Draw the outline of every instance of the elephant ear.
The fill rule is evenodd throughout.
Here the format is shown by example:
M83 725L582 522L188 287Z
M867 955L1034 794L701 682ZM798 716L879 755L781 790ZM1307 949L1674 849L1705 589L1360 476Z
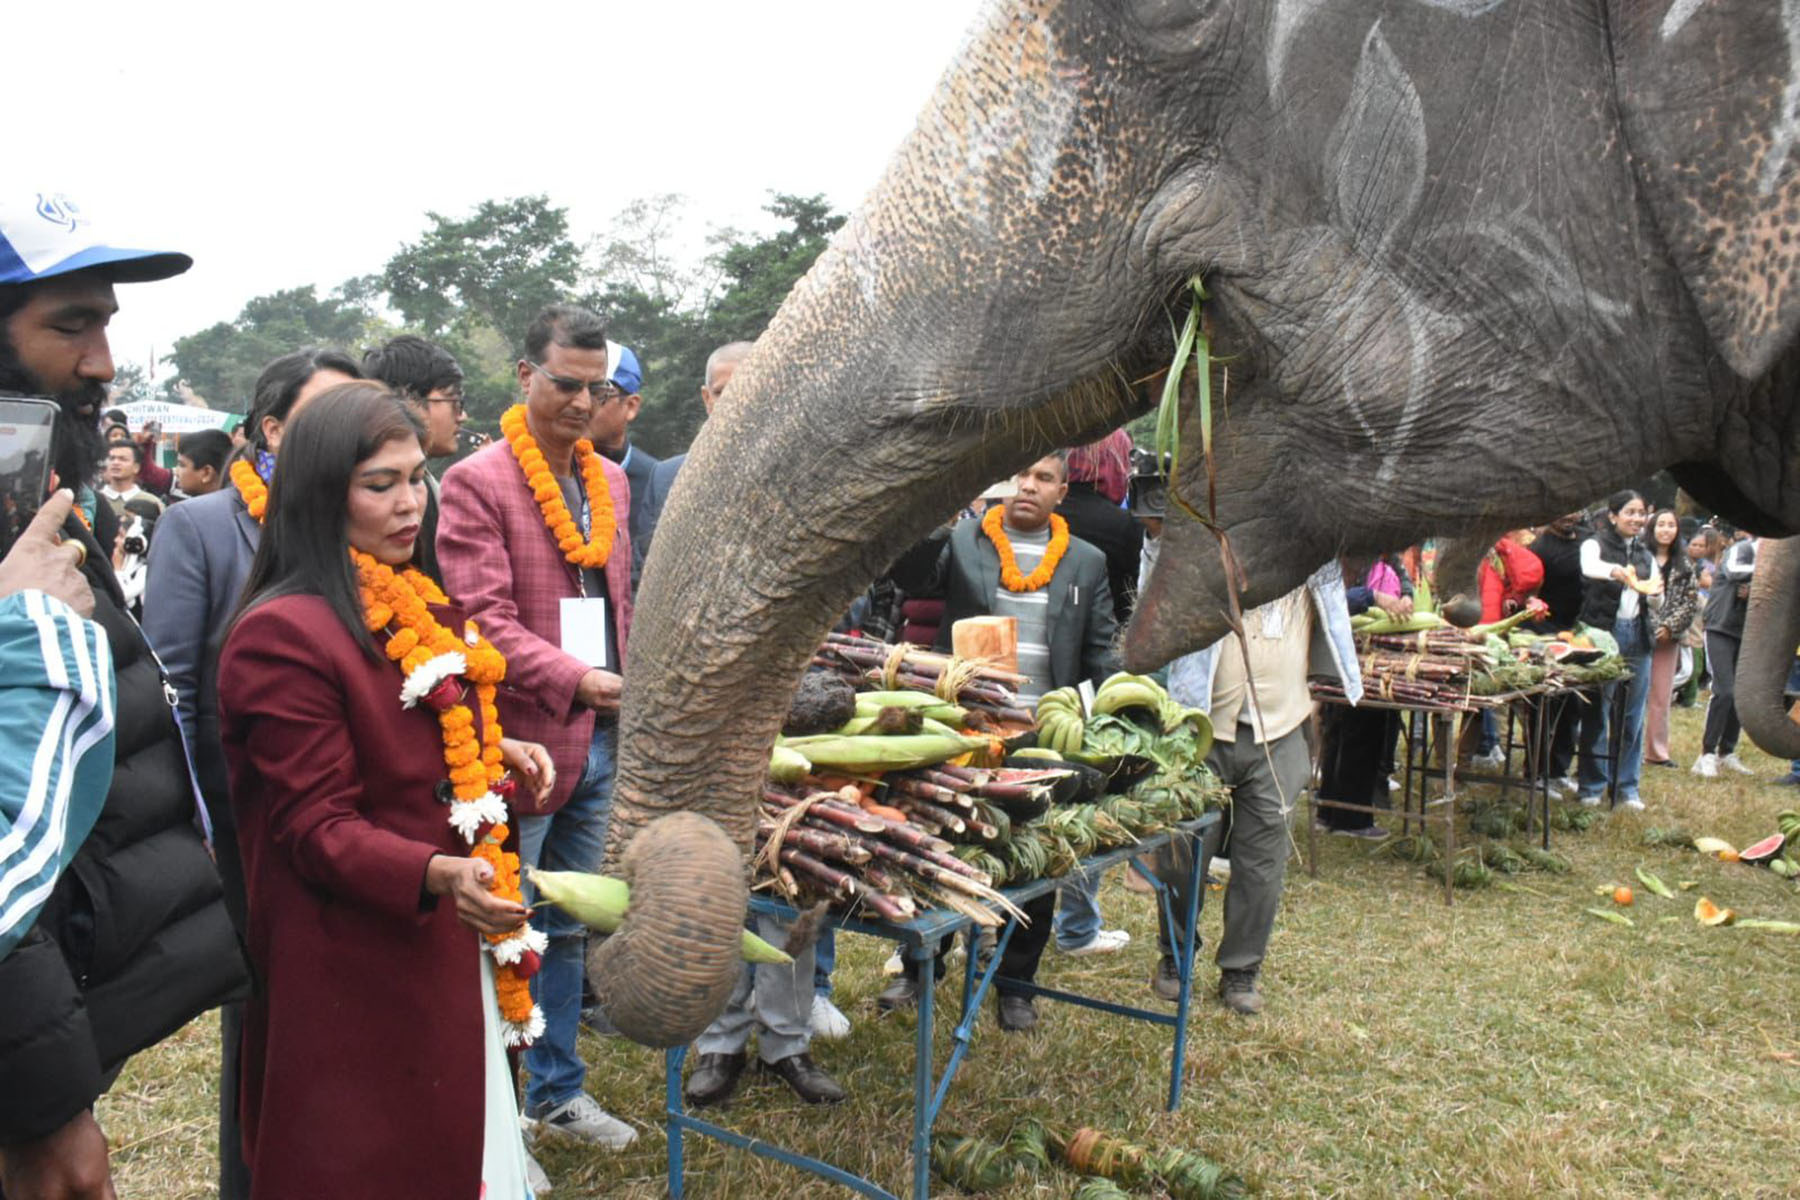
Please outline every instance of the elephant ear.
M1800 0L1622 0L1612 5L1619 92L1632 158L1654 215L1714 344L1733 369L1746 378L1758 378L1790 342L1800 321L1800 280L1795 257L1800 248Z

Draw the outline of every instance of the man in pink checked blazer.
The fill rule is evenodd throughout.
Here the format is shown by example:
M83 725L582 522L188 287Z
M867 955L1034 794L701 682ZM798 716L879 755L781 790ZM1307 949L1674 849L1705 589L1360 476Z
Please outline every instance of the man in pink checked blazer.
M583 444L597 406L622 402L607 360L605 322L594 313L571 305L551 305L538 314L526 336L526 357L517 364L525 429L553 480L534 493L511 439L499 440L450 469L442 480L437 552L447 587L508 662L497 700L502 726L513 736L542 743L552 756L558 778L544 809L518 816L521 859L549 870L597 870L610 812L622 667L631 618L628 479L620 468ZM576 1050L583 976L584 928L552 906L533 916L550 943L533 985L546 1020L546 1032L527 1051L526 1115L537 1127L617 1150L631 1144L636 1130L612 1116L584 1092L585 1067ZM565 554L543 509L559 492L565 514L581 532L581 545ZM574 564L590 546L607 549L603 567Z

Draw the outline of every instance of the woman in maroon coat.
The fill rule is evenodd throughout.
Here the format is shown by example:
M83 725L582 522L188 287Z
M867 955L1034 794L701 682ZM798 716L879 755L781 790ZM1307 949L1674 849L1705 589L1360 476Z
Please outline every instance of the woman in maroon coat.
M254 1198L413 1196L466 1200L523 1196L523 1153L478 932L498 935L520 928L527 910L489 890L494 873L448 820L445 737L431 706L401 707L402 673L367 632L352 547L398 569L412 561L425 493L417 423L385 387L361 382L337 387L315 399L289 427L244 607L225 643L219 672L221 721L248 890L248 940L260 987L247 1007L243 1051L242 1124ZM502 741L505 762L539 794L550 787L552 767L539 746ZM461 613L434 605L430 612L447 630L464 630Z

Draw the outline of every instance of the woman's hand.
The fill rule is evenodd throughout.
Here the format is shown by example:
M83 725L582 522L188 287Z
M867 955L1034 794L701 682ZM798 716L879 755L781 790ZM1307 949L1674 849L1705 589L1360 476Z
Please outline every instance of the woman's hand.
M523 905L501 898L489 890L493 880L493 867L482 859L435 855L428 862L424 885L430 894L451 897L454 901L459 919L466 925L484 934L503 934L512 932L524 923L530 913Z
M531 796L534 807L541 806L549 796L554 786L556 775L554 765L545 748L540 744L503 737L500 743L503 760Z
M1670 634L1669 629L1665 626L1659 626L1656 631L1655 636L1655 644L1660 646L1671 644L1673 640Z

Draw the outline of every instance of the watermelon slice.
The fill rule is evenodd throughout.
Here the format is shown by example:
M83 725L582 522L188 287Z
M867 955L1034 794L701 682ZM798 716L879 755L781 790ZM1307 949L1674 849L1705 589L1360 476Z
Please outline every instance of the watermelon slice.
M1784 836L1778 833L1756 842L1739 851L1739 860L1746 863L1765 863L1775 858L1780 852L1785 842Z

